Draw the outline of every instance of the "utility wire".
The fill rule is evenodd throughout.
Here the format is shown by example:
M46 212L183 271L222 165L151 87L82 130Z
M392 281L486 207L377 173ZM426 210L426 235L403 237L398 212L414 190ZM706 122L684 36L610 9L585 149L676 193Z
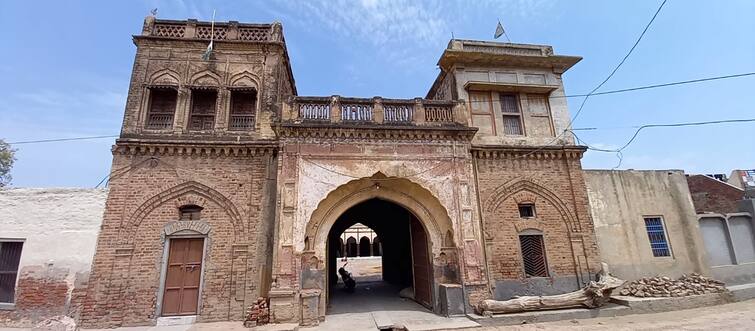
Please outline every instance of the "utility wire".
M23 141L13 142L7 143L11 145L29 144L38 143L61 142L65 141L88 140L93 139L112 138L119 137L119 135L109 135L105 136L88 136L84 137L62 138L49 139L39 140Z
M623 160L623 151L633 143L639 135L641 131L647 128L685 127L692 126L696 126L731 123L746 123L755 122L755 118L748 118L744 119L738 119L718 120L695 122L669 123L670 124L647 124L639 126L630 139L625 144L618 148L614 149L604 149L591 146L583 140L578 137L572 130L568 130L575 138L578 142L582 142L590 150L609 153L615 153L620 162L612 169L619 168ZM590 128L594 130L598 128Z

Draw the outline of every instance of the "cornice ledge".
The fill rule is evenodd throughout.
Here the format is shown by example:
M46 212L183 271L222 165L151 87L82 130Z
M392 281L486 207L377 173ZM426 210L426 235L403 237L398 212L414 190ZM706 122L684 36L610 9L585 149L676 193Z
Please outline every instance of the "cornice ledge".
M111 152L115 155L166 156L191 156L224 157L253 156L273 155L279 148L279 144L246 144L242 145L234 144L215 144L161 143L142 143L134 144L130 143L118 142L113 147Z
M540 160L571 159L581 159L587 148L585 146L571 145L539 146L526 147L518 146L478 146L471 147L471 152L474 157L478 159L517 159Z

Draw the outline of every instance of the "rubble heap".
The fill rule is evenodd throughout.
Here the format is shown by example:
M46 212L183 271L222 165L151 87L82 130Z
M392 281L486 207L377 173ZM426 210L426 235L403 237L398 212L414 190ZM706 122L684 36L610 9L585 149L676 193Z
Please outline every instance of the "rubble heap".
M677 280L667 277L648 277L636 280L629 283L620 291L620 295L640 297L675 297L713 293L719 293L727 291L724 283L711 278L706 277L696 273L688 275L684 275Z
M244 324L247 327L252 327L269 323L269 306L267 301L264 297L259 297L256 303L249 308L246 313L246 318Z

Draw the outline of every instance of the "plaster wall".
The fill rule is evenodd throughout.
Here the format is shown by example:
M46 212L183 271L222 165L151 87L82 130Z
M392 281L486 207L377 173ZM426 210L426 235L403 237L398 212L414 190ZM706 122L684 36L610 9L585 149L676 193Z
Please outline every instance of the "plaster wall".
M23 240L23 244L20 261L15 303L0 308L0 325L26 326L38 319L54 315L67 314L73 316L77 315L80 300L87 283L108 192L107 189L19 188L15 189L0 190L0 240Z
M497 98L498 93L494 91L492 103L496 130L496 134L491 134L491 123L474 122L471 126L480 128L473 141L474 144L509 145L536 145L553 144L554 137L563 131L569 125L569 114L561 75L549 70L531 68L499 67L481 67L468 66L453 68L456 84L456 93L459 99L470 101L469 91L463 87L469 82L484 82L552 86L556 88L547 96L550 112L546 116L533 114L530 110L527 99L527 93L519 93L519 105L523 114L525 136L507 136L503 134L503 122L500 102ZM574 144L571 136L567 135L560 138L561 143Z
M705 252L701 236L697 226L697 219L683 171L673 170L633 171L585 170L585 176L589 199L601 256L604 262L608 263L612 273L620 278L630 280L649 276L662 275L677 277L684 273L697 272L708 273ZM644 223L645 216L660 216L663 220L667 238L672 253L670 257L654 257Z

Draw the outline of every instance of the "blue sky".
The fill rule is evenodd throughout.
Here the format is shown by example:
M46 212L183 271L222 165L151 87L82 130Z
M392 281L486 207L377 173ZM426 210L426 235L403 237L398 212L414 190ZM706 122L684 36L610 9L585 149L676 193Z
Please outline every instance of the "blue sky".
M0 137L9 142L40 139L118 134L120 127L135 48L130 35L140 33L144 15L157 6L159 18L209 20L215 8L218 20L250 22L282 21L299 95L322 95L411 97L424 96L438 72L436 61L453 33L458 38L490 40L499 17L514 42L552 45L557 53L584 56L584 60L564 75L567 94L586 93L602 80L628 50L661 1L542 1L538 0L458 1L339 1L3 1L0 5L1 50L0 55ZM633 54L603 90L755 71L755 1L670 0ZM628 127L648 123L682 122L755 117L755 76L736 79L591 98L574 126L603 128L595 131L581 131L580 137L595 147L612 148L623 145L635 130ZM754 137L755 123L647 130L624 152L623 169L683 169L691 173L728 172L732 169L755 167ZM14 187L94 187L110 170L112 138L99 140L18 145L18 160L12 172ZM584 168L612 168L617 160L614 155L588 151L583 161ZM570 108L573 113L581 100L570 99Z

